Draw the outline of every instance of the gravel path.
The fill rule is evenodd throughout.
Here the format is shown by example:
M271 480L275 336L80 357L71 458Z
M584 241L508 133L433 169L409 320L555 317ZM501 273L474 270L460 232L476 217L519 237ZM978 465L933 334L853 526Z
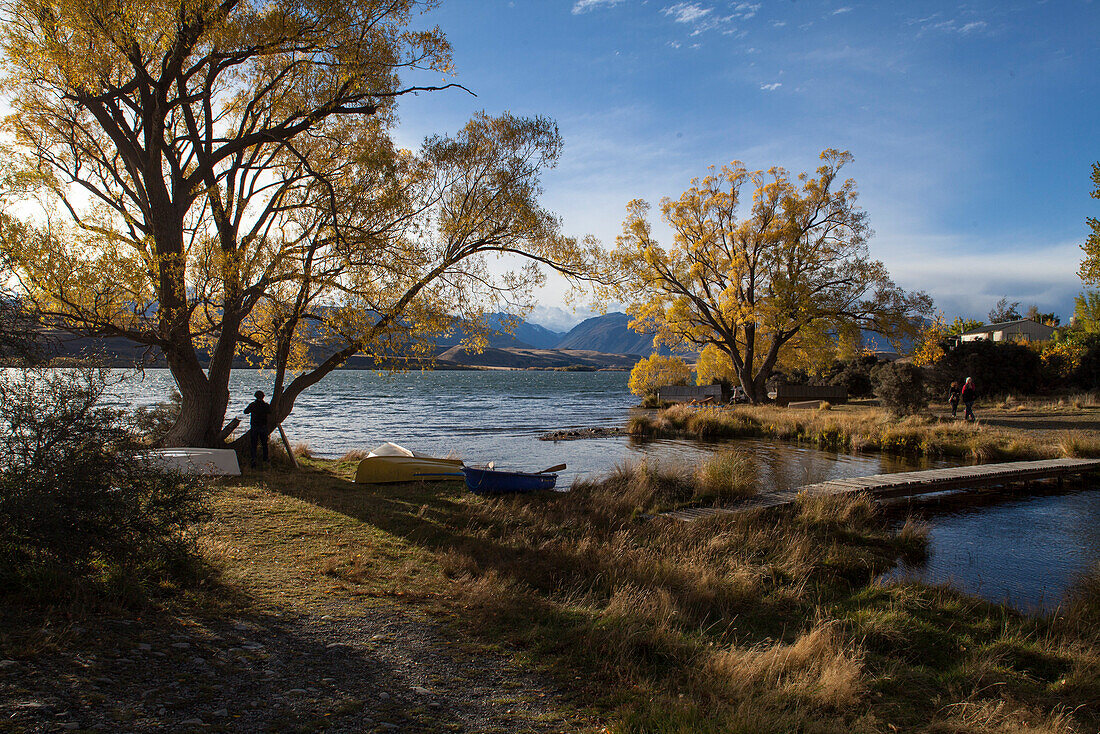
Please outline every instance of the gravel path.
M291 731L378 732L548 732L592 730L581 717L561 712L570 708L538 675L521 670L502 654L488 653L453 638L444 627L392 602L364 609L347 600L335 600L323 608L304 615L275 615L205 622L165 615L135 619L85 619L78 626L39 635L33 647L0 649L0 730L20 732L87 731L214 731L237 732Z

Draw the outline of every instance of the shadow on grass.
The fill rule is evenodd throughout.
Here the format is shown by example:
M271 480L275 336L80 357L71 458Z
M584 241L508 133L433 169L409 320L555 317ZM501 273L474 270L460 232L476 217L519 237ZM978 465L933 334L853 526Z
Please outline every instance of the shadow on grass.
M1100 654L1086 624L1075 633L1057 619L1030 617L941 588L911 584L877 585L872 580L906 554L919 555L924 546L920 529L897 532L863 499L805 504L797 508L685 523L637 516L647 498L634 495L629 481L576 484L570 492L482 498L468 493L460 483L361 486L347 480L352 466L314 464L298 474L271 472L263 478L270 489L372 526L427 554L435 570L416 578L437 612L454 623L455 632L519 651L616 721L620 731L884 731L890 725L913 730L1017 731L1028 721L1044 722L1041 731L1092 730L1100 721L1095 710L1079 705L1100 695ZM353 584L369 568L349 562L326 571Z

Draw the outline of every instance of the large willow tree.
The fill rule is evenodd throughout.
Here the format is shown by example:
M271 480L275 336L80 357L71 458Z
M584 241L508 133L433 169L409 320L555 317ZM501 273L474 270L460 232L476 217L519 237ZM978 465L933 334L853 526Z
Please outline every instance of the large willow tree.
M277 422L290 413L297 397L356 352L415 354L455 316L475 316L491 303L521 305L542 276L535 262L547 263L570 276L585 275L590 251L560 233L559 221L540 206L539 172L555 163L562 143L549 120L479 115L453 137L432 137L416 152L396 149L390 138L397 98L442 87L402 85L401 73L447 73L450 47L439 30L411 30L412 17L435 3L415 0L165 0L85 2L81 0L11 0L2 3L3 88L13 110L6 124L50 199L33 235L6 241L4 255L39 312L53 323L77 333L124 337L162 352L182 394L182 413L167 439L173 445L216 445L223 440L230 371L242 352L273 370L272 399ZM525 254L529 265L503 273L485 262L493 254Z
M793 182L784 169L749 172L739 162L697 181L678 199L661 201L662 218L672 229L675 241L666 249L653 238L646 201L633 200L614 254L621 297L630 302L631 326L674 348L716 349L728 356L739 379L753 403L766 398L766 382L781 359L808 363L833 340L864 328L894 340L914 335L932 303L924 293L907 294L892 282L883 263L870 259L866 243L869 233L865 213L857 207L855 182L838 180L839 170L852 156L830 149L821 153L822 165L813 177L803 173ZM746 186L752 190L746 217L740 219L738 213Z

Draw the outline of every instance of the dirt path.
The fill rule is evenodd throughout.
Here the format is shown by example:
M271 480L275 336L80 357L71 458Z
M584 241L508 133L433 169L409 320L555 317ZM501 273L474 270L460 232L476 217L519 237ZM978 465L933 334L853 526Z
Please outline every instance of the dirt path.
M376 525L244 482L218 491L214 519L201 532L205 552L220 570L217 589L179 595L155 610L142 613L80 614L70 624L45 623L25 610L0 608L0 731L31 732L73 731L374 732L541 732L592 731L594 727L542 675L522 667L509 652L474 643L457 622L442 623L429 616L420 600L427 592L407 593L415 574L431 574L431 560L423 551ZM279 480L296 486L304 475L291 474Z
M561 698L536 675L519 669L504 656L465 646L435 624L393 603L364 610L336 600L324 614L249 617L206 624L176 617L144 619L85 619L78 626L44 633L35 641L36 651L7 649L0 665L0 729L7 731L223 731L538 732L581 730L563 714Z

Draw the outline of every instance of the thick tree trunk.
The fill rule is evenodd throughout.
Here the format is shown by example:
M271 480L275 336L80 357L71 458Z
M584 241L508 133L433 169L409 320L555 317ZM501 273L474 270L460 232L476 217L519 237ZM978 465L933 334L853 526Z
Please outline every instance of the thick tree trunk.
M173 349L167 356L167 360L181 397L181 406L179 416L165 438L165 445L170 446L208 446L215 447L221 444L217 434L223 416L213 417L213 396L209 382L195 355L180 354L178 350Z

